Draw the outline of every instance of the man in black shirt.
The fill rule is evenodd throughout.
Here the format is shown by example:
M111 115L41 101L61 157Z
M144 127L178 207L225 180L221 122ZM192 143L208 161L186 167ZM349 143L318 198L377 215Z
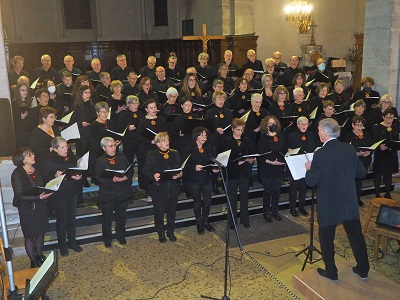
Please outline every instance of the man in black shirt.
M96 86L100 83L100 79L99 75L101 71L101 63L99 59L100 58L93 58L91 62L92 71L88 71L86 74L95 86Z
M283 73L281 77L280 75L279 82L280 84L288 87L292 85L292 81L296 74L301 73L304 75L305 75L305 73L303 69L298 67L299 61L298 56L291 56L290 61L290 65Z
M165 71L164 67L160 66L156 68L156 79L152 81L153 90L158 94L158 97L161 104L163 104L167 99L165 92L167 91L169 87L174 87L173 82L169 79L165 77Z
M254 79L254 71L251 69L246 69L244 73L244 78L246 78L248 80L249 84L249 89L253 90L256 89L260 89L262 88L261 83Z
M264 71L262 62L260 60L256 59L256 54L255 50L251 49L250 48L247 52L247 56L248 60L243 66L243 69L251 69L254 71L258 71L262 73L257 73L255 79L259 81L261 77L261 75Z
M137 73L135 71L131 71L133 72L130 72L127 78L128 79L128 83L124 84L123 87L122 94L127 95L135 95L139 92L137 83L138 77Z
M144 77L148 77L152 80L154 80L156 79L156 75L155 73L156 69L155 68L156 62L156 58L153 56L149 56L147 60L147 66L142 67L140 70L140 74L142 78Z
M117 64L118 66L114 68L111 72L111 76L112 80L119 80L123 83L125 83L127 82L127 78L130 72L134 70L131 67L127 66L127 62L126 57L124 54L121 54L116 57Z
M110 74L107 72L101 72L99 75L101 83L96 87L96 91L99 95L100 97L100 101L107 101L107 99L111 96L112 92L110 91L110 87L111 79Z
M15 85L17 85L18 81L18 78L21 76L25 76L29 78L29 73L23 70L24 62L24 58L21 56L17 56L14 56L11 62L13 68L8 71L9 84L10 86Z
M70 55L66 55L64 58L64 60L65 68L59 70L59 77L62 78L62 74L65 70L66 71L70 72L73 77L73 82L80 74L81 76L82 72L79 68L75 68L74 65L74 58Z
M51 80L56 84L60 83L61 81L57 70L53 68L51 68L51 59L50 55L46 54L42 55L41 60L42 66L34 69L32 72L31 81L33 82L39 78L38 82L42 83L43 81L47 79Z

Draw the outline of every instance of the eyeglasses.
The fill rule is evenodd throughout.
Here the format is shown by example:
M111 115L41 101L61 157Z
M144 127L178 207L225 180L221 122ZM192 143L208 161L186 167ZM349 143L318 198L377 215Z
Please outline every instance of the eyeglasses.
M385 116L384 118L389 120L393 120L395 118L393 117L389 117Z
M191 79L188 79L188 81L193 82L193 81L197 81L197 80L193 78L189 78Z
M382 103L387 104L391 104L391 101L382 101Z
M28 157L35 157L35 153L31 152L33 153L29 153L25 156Z
M281 95L286 95L286 93L284 92L281 92L277 94Z

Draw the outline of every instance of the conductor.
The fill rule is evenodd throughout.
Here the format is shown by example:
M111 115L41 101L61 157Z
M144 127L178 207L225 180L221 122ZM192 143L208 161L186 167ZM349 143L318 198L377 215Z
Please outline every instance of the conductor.
M323 146L314 154L313 161L308 161L305 166L307 171L305 178L307 185L311 187L317 186L317 203L320 247L321 245L322 258L325 264L325 269L318 268L317 271L320 275L331 280L338 280L338 271L335 264L334 257L334 245L335 229L338 224L343 224L345 230L349 240L357 265L352 268L353 272L363 279L368 279L369 265L366 246L361 227L359 209L357 201L355 182L355 178L363 178L366 174L366 170L357 156L354 147L348 144L340 142L337 138L340 134L340 127L334 119L330 118L319 121L318 134Z

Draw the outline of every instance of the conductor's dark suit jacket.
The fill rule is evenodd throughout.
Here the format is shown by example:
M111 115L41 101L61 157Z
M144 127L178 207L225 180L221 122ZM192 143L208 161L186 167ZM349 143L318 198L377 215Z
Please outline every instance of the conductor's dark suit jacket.
M320 227L326 227L332 225L336 225L350 220L359 219L359 209L356 195L355 178L362 178L366 176L366 171L363 165L357 156L355 148L351 145L343 143L336 139L327 142L322 148L315 152L310 170L307 171L305 178L307 185L311 187L317 186L317 202L318 222Z

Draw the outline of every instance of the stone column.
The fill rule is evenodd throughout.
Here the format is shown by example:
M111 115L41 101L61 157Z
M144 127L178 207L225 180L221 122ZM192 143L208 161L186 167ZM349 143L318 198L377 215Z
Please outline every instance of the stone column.
M141 17L142 32L141 37L143 40L147 40L149 37L148 38L147 27L146 9L146 4L145 0L141 0L140 3L141 10L141 14L142 18Z
M366 0L365 12L364 38L362 77L369 76L373 77L375 81L375 88L380 94L389 93L393 95L397 109L400 106L397 100L399 93L399 69L400 17L400 0Z
M102 18L101 5L99 0L97 0L96 3L96 10L97 34L97 41L101 41L103 40L102 31Z
M15 40L21 42L22 40L21 34L20 31L19 21L19 17L17 9L17 5L16 1L11 1L12 10L13 14L14 23L15 35Z
M10 100L11 100L10 92L9 88L4 88L9 86L8 73L8 65L7 65L5 49L4 42L4 30L3 26L2 13L0 13L0 87L4 87L0 89L0 98L6 98ZM1 5L0 8L1 10Z

